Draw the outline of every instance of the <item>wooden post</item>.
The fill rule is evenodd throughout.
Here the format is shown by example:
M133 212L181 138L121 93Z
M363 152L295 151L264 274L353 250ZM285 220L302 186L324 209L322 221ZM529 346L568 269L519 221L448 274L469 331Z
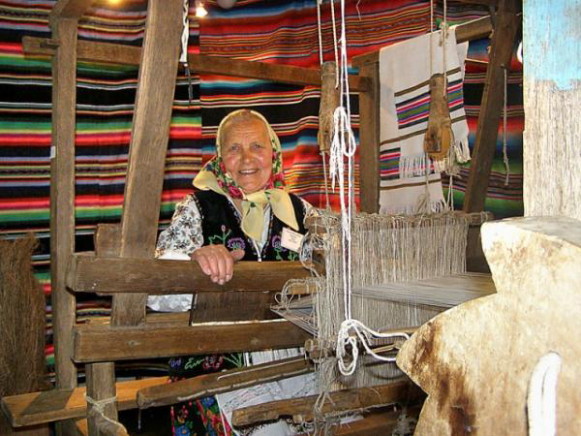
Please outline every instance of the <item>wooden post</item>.
M129 155L129 159L123 210L119 251L120 257L150 258L154 255L165 163L179 55L183 4L180 0L151 0L148 4L147 20L141 57ZM145 322L145 304L148 294L122 294L114 297L111 322L113 326L137 325ZM87 392L91 392L94 400L101 401L115 396L115 378L113 363L91 364L91 372L100 376L87 379ZM88 404L88 417L90 436L102 434L100 427L104 422L90 411L95 407ZM106 417L117 420L117 409L115 403L109 403L104 411Z
M360 77L368 79L368 89L364 92L360 92L359 97L360 123L359 135L360 139L360 181L359 185L360 207L361 212L374 213L379 212L379 192L380 186L379 163L379 98L380 94L379 63L378 59L370 62L364 62L358 65Z
M65 284L65 276L69 260L74 252L75 240L74 198L75 194L75 118L76 96L76 61L77 19L58 19L53 24L53 35L60 42L53 59L52 117L51 180L50 192L51 200L51 279L55 352L55 360L57 388L74 388L76 384L76 369L71 359L72 353L72 332L75 321L76 304L74 295L66 291Z
M496 16L495 25L490 54L490 59L487 70L481 106L479 116L473 155L463 208L464 212L477 212L483 210L486 197L489 179L496 146L499 122L502 107L504 86L504 70L509 67L520 19L518 15L518 0L500 0Z

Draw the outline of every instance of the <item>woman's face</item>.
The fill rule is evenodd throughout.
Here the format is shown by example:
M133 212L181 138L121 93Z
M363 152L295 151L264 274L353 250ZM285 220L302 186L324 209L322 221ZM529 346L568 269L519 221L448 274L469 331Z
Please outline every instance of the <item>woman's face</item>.
M226 171L241 189L247 194L257 192L266 186L272 174L272 166L273 150L266 126L261 120L254 118L244 122L236 122L227 127L221 146L221 152Z

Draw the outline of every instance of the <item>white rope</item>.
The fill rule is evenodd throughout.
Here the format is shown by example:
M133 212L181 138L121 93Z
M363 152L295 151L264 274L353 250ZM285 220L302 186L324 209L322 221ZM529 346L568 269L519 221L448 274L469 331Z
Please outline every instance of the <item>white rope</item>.
M550 352L540 358L533 371L529 386L529 391L527 400L529 428L529 436L554 436L556 433L556 398L558 376L561 368L562 362L560 355L554 352Z
M183 18L182 23L183 27L181 39L181 52L179 62L183 64L187 64L188 60L187 56L189 36L189 18L188 14L189 10L189 0L184 0L183 5Z
M322 29L321 12L320 8L321 6L322 0L317 0L316 5L317 3L317 31L318 35L319 57L319 61L321 66L323 65L324 59L323 49L322 34Z
M378 360L386 362L394 362L396 357L390 357L382 356L376 353L370 348L369 343L370 339L374 338L381 339L393 339L398 338L409 339L409 335L405 333L389 334L384 334L369 328L359 321L352 319L346 319L341 325L338 337L336 352L340 373L346 376L352 375L355 371L359 353L358 343L361 343L367 354ZM348 360L347 346L349 346L351 353L351 359ZM356 335L350 335L351 330Z
M336 32L336 22L335 15L334 0L330 0L331 11L332 27L333 36L334 50L335 62L337 66L337 75L336 77L337 83L338 85L340 80L339 77L339 65L338 44Z
M508 157L507 130L507 122L508 114L507 116L508 100L508 68L504 66L503 70L504 84L503 107L503 161L505 168L506 173L505 180L505 186L508 186L510 178L510 165Z
M105 407L110 404L114 404L117 400L116 396L111 397L100 400L96 400L89 396L90 395L85 394L85 398L88 404L90 404L97 413L106 421L116 426L125 430L125 427L119 422L113 419L112 419L105 415Z
M344 375L352 375L356 368L358 359L360 343L368 354L379 360L392 362L394 358L381 356L373 352L369 346L369 339L374 338L390 338L399 337L403 335L382 334L367 327L361 322L352 318L351 298L352 292L352 242L351 233L354 208L354 158L357 146L351 125L351 117L349 95L348 66L345 13L345 0L341 0L341 29L338 48L337 65L340 95L340 106L335 110L333 118L334 125L330 159L330 174L333 189L338 185L341 213L341 238L344 249L341 261L341 268L343 288L344 319L338 333L336 348L336 355L339 371ZM350 354L346 348L351 348Z

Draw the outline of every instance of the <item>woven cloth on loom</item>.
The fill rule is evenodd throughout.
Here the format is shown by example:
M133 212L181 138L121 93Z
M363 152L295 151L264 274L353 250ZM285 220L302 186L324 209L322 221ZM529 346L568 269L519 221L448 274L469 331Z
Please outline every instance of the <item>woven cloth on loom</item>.
M469 133L463 101L463 66L469 43L456 44L455 32L452 30L447 32L444 54L442 47L442 31L420 36L383 48L379 54L380 88L380 145L379 156L380 178L380 212L390 214L404 213L409 214L426 211L419 208L422 203L427 204L429 212L439 212L446 209L446 202L443 195L440 173L434 171L432 163L426 178L426 156L423 150L424 136L428 122L430 97L429 80L433 74L443 73L444 57L448 76L448 102L454 135L455 147L459 147L467 154ZM428 190L429 197L425 198Z

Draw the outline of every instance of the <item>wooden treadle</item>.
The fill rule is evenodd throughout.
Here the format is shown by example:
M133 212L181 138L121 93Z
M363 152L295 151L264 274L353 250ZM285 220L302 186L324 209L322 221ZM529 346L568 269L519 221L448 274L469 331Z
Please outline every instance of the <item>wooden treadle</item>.
M33 425L74 418L83 418L86 412L85 387L73 389L61 390L57 389L3 397L0 405L13 427L20 427ZM117 382L116 387L118 406L118 410L125 410L137 407L136 398L137 391L152 386L167 383L169 377L157 377L131 381Z

